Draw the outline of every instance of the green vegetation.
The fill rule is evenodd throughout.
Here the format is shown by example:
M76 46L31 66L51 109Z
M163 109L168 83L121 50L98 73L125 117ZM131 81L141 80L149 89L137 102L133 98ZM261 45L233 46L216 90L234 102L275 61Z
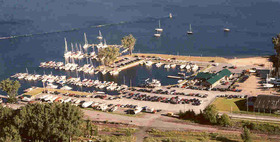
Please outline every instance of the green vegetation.
M276 117L280 117L280 115L278 114L258 112L253 112L251 107L250 109L249 107L249 111L247 111L246 103L246 99L240 98L234 98L230 99L224 98L216 98L214 102L211 104L215 105L218 111L223 111L232 113L243 114L254 115L269 116Z
M236 98L238 99L234 98L230 99L224 98L216 98L214 102L211 104L215 105L218 111L237 112L241 111L242 110L246 110L245 106L246 100L247 99L240 98Z
M280 67L280 34L276 35L278 36L272 38L272 43L274 44L274 48L276 52L276 62L273 62L275 67L275 73L273 73L277 76L279 76L280 74L279 65Z
M203 112L203 117L204 115L205 120L209 121L211 124L216 124L218 119L218 112L215 106L216 105L210 105L206 107Z
M19 81L13 81L8 78L9 79L3 80L0 82L0 89L8 94L8 102L11 103L15 103L17 101L16 97L18 92L18 88L19 89L21 85L20 85Z
M209 142L219 141L224 142L238 142L242 141L242 139L238 133L226 133L222 132L216 133L203 132L183 131L164 131L156 129L152 129L148 131L149 136L143 140L145 141L143 142L202 142L200 141ZM266 137L262 137L257 135L250 136L253 141L261 142L262 141L278 141L276 140L270 139Z
M114 62L120 54L119 52L119 48L115 47L108 47L106 48L100 49L98 53L98 58L103 62L104 62L105 65L108 65Z
M227 114L224 114L220 117L219 118L218 112L215 106L216 105L210 105L206 107L204 111L199 113L200 114L195 114L193 110L189 110L185 112L179 112L179 118L181 119L190 120L197 123L204 124L212 124L216 125L217 124L225 127L230 126L231 126L231 120Z
M245 127L253 131L265 133L271 134L275 134L279 135L280 133L280 126L279 124L267 123L254 122L250 121L241 121L241 125L245 128Z
M250 135L250 130L248 129L247 128L245 125L243 133L241 135L243 141L246 142L252 142L251 133Z
M231 120L227 114L223 114L218 120L218 124L224 127L232 126L231 125Z
M128 48L130 53L131 56L132 54L133 49L134 51L134 45L135 47L136 39L132 36L134 35L130 34L127 36L123 37L121 41L124 48Z
M12 110L12 109L0 106L0 137L1 141L29 141L27 140L36 141L69 141L73 136L77 136L81 135L81 128L80 126L83 121L82 120L83 115L79 108L68 103L66 104L59 104L53 103L55 104L29 104L25 106L18 110Z

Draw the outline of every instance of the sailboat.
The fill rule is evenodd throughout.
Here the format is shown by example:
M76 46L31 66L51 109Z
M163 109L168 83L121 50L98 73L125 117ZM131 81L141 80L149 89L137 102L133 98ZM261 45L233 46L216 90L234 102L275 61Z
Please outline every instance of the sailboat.
M172 18L172 14L170 12L169 14L169 18L171 19Z
M224 32L230 32L230 29L228 28L224 28ZM226 21L226 23L227 23L227 22Z
M157 31L160 32L164 31L163 30L160 26L160 19L159 21L159 27L154 29Z
M86 51L87 51L87 50L89 47L89 45L87 40L86 33L84 33L84 37L85 43L83 47Z
M97 39L102 40L103 39L100 29L99 32L99 36L97 36Z
M267 88L271 88L275 86L273 84L269 84L268 82L269 78L268 80L268 75L267 73L266 83L263 83L263 87Z
M187 31L187 34L193 34L191 27L191 23L189 26L189 31Z
M156 37L160 37L161 35L157 30L157 33L153 35Z

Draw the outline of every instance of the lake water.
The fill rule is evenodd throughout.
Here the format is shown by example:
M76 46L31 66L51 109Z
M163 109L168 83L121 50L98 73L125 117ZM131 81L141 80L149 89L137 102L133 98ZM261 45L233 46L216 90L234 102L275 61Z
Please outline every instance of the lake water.
M240 57L269 55L274 54L273 46L271 42L271 38L280 32L280 19L278 15L280 12L280 0L214 0L210 1L202 0L191 0L187 1L179 0L159 0L155 1L147 0L138 1L134 0L58 0L48 1L24 0L20 1L12 0L5 0L0 2L0 37L15 36L19 36L11 39L0 40L0 80L4 79L12 75L17 72L25 72L26 66L30 72L36 71L41 74L43 70L38 68L39 62L52 60L57 61L63 61L64 43L64 37L66 37L69 43L83 43L83 33L86 31L89 43L97 42L96 37L100 29L108 44L119 44L122 37L131 33L137 40L135 48L135 52L148 53L159 53L184 55L207 56ZM132 85L136 85L148 77L160 79L163 84L171 84L177 82L177 80L167 79L165 75L174 75L178 71L171 71L167 72L163 70L150 69L140 66L121 72L119 77L115 78L105 77L107 79L122 83L126 80L126 84L132 80ZM153 37L154 30L158 25L158 20L161 20L161 26L164 30L161 37L157 39ZM185 35L191 23L194 35ZM232 29L228 34L223 32L224 27ZM171 11L173 18L169 20L168 15ZM25 82L22 86L26 87L31 84ZM104 25L101 27L95 27L98 25ZM50 72L48 69L44 72Z

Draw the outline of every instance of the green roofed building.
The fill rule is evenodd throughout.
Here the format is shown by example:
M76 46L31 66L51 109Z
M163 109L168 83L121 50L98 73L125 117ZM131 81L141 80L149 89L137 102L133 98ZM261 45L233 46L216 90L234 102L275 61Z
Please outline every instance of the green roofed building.
M207 78L203 83L203 85L207 87L212 88L219 84L221 80L228 80L232 77L232 73L227 69L224 69L215 74L212 74L211 77ZM208 75L203 75L206 76Z

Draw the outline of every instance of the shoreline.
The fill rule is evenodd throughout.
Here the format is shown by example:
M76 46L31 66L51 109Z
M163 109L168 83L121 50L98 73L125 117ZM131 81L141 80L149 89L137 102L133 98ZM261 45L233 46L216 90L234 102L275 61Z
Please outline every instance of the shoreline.
M259 65L263 64L265 68L270 68L272 67L272 63L273 62L269 61L269 56L263 56L245 57L240 57L232 58L220 57L202 56L191 56L177 55L165 54L147 53L133 53L132 56L143 56L148 57L146 56L154 57L152 56L159 57L166 59L176 58L176 60L181 60L194 61L205 62L209 62L213 60L217 63L227 63L232 64L236 66L246 66L251 65L251 66L255 65ZM131 55L124 55L126 56L120 56L122 57L126 57Z

